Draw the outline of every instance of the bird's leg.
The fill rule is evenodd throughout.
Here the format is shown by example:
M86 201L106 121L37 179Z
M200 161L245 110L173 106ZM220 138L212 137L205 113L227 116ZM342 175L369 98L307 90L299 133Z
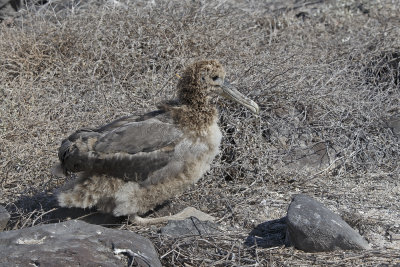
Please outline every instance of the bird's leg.
M137 215L134 216L130 221L135 224L138 225L150 225L163 223L167 222L171 220L183 220L191 217L195 217L202 221L214 221L215 219L214 217L196 209L192 207L188 207L176 214L169 216L160 217L154 218L144 218Z

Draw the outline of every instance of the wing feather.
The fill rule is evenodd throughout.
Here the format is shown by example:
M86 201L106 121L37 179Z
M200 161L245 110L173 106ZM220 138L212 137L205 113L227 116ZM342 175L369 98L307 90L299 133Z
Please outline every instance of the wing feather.
M182 133L175 125L163 122L156 119L150 119L144 121L127 123L115 129L100 136L94 147L94 150L99 153L110 153L125 152L131 154L135 154L139 152L150 152L161 148L170 144L178 138L182 136Z
M143 181L153 172L163 167L169 163L172 158L175 146L183 137L183 132L172 123L168 113L158 111L139 116L133 116L122 118L104 126L94 129L87 128L79 130L63 141L59 151L59 157L64 170L72 172L78 172L82 171L99 174L105 174L137 181Z

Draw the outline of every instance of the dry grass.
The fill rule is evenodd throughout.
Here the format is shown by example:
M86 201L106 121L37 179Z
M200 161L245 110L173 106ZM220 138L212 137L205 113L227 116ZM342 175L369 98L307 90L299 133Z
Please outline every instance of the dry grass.
M159 237L156 227L145 229L123 224L120 228L137 231L151 238L158 250L165 266L277 266L342 265L367 266L400 264L400 234L399 133L391 125L393 116L399 116L400 84L400 34L399 3L395 1L318 1L284 6L276 1L234 1L227 3L219 1L157 1L133 1L122 7L90 3L62 8L50 5L21 13L11 26L0 24L0 202L10 210L13 217L7 229L15 229L46 222L46 215L51 208L47 202L52 190L66 182L50 175L49 169L57 160L57 148L62 138L78 128L85 126L95 126L142 109L150 109L162 99L173 97L178 74L187 63L204 58L215 58L226 64L228 75L241 91L256 101L263 108L258 118L238 106L220 100L220 124L224 134L222 152L214 162L212 168L193 189L171 201L169 208L191 205L217 217L225 231L223 236L172 238ZM301 192L313 196L341 214L373 244L374 249L367 252L344 252L309 254L281 246L250 247L243 244L249 234L258 224L284 217L292 195Z

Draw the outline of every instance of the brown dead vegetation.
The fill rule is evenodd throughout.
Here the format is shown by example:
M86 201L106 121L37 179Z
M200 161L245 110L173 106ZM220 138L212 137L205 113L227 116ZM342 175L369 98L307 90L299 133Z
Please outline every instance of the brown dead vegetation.
M62 138L80 127L96 126L118 117L154 107L161 100L174 97L178 74L188 63L205 58L216 58L225 64L230 80L244 93L257 102L262 109L259 118L233 104L220 101L220 123L224 136L221 152L210 170L193 189L174 199L167 206L167 213L179 207L193 206L218 218L225 231L223 236L174 238L159 237L156 228L138 228L127 223L117 226L149 236L155 244L165 266L293 266L326 265L367 266L400 264L400 240L399 127L395 120L400 116L399 104L400 4L396 1L322 1L287 3L272 1L157 1L130 1L118 7L107 2L101 5L96 1L65 8L50 5L21 12L12 25L0 24L0 201L13 213L8 229L16 229L47 222L47 215L51 209L47 204L53 190L64 184L64 180L52 176L48 170L57 160L57 149ZM366 252L344 252L309 254L279 244L271 247L245 246L245 239L258 224L284 217L292 194L305 193L320 200L334 211L340 213L372 243L374 249Z

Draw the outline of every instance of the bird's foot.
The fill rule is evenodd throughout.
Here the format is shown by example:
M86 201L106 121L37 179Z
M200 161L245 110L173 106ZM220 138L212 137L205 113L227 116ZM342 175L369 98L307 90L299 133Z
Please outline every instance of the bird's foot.
M132 219L130 219L131 222L137 225L150 225L163 223L167 222L171 220L183 220L191 217L195 217L200 220L203 221L215 221L215 217L214 217L196 209L192 207L188 207L176 214L169 216L160 217L156 218L143 218L139 216L135 215Z

